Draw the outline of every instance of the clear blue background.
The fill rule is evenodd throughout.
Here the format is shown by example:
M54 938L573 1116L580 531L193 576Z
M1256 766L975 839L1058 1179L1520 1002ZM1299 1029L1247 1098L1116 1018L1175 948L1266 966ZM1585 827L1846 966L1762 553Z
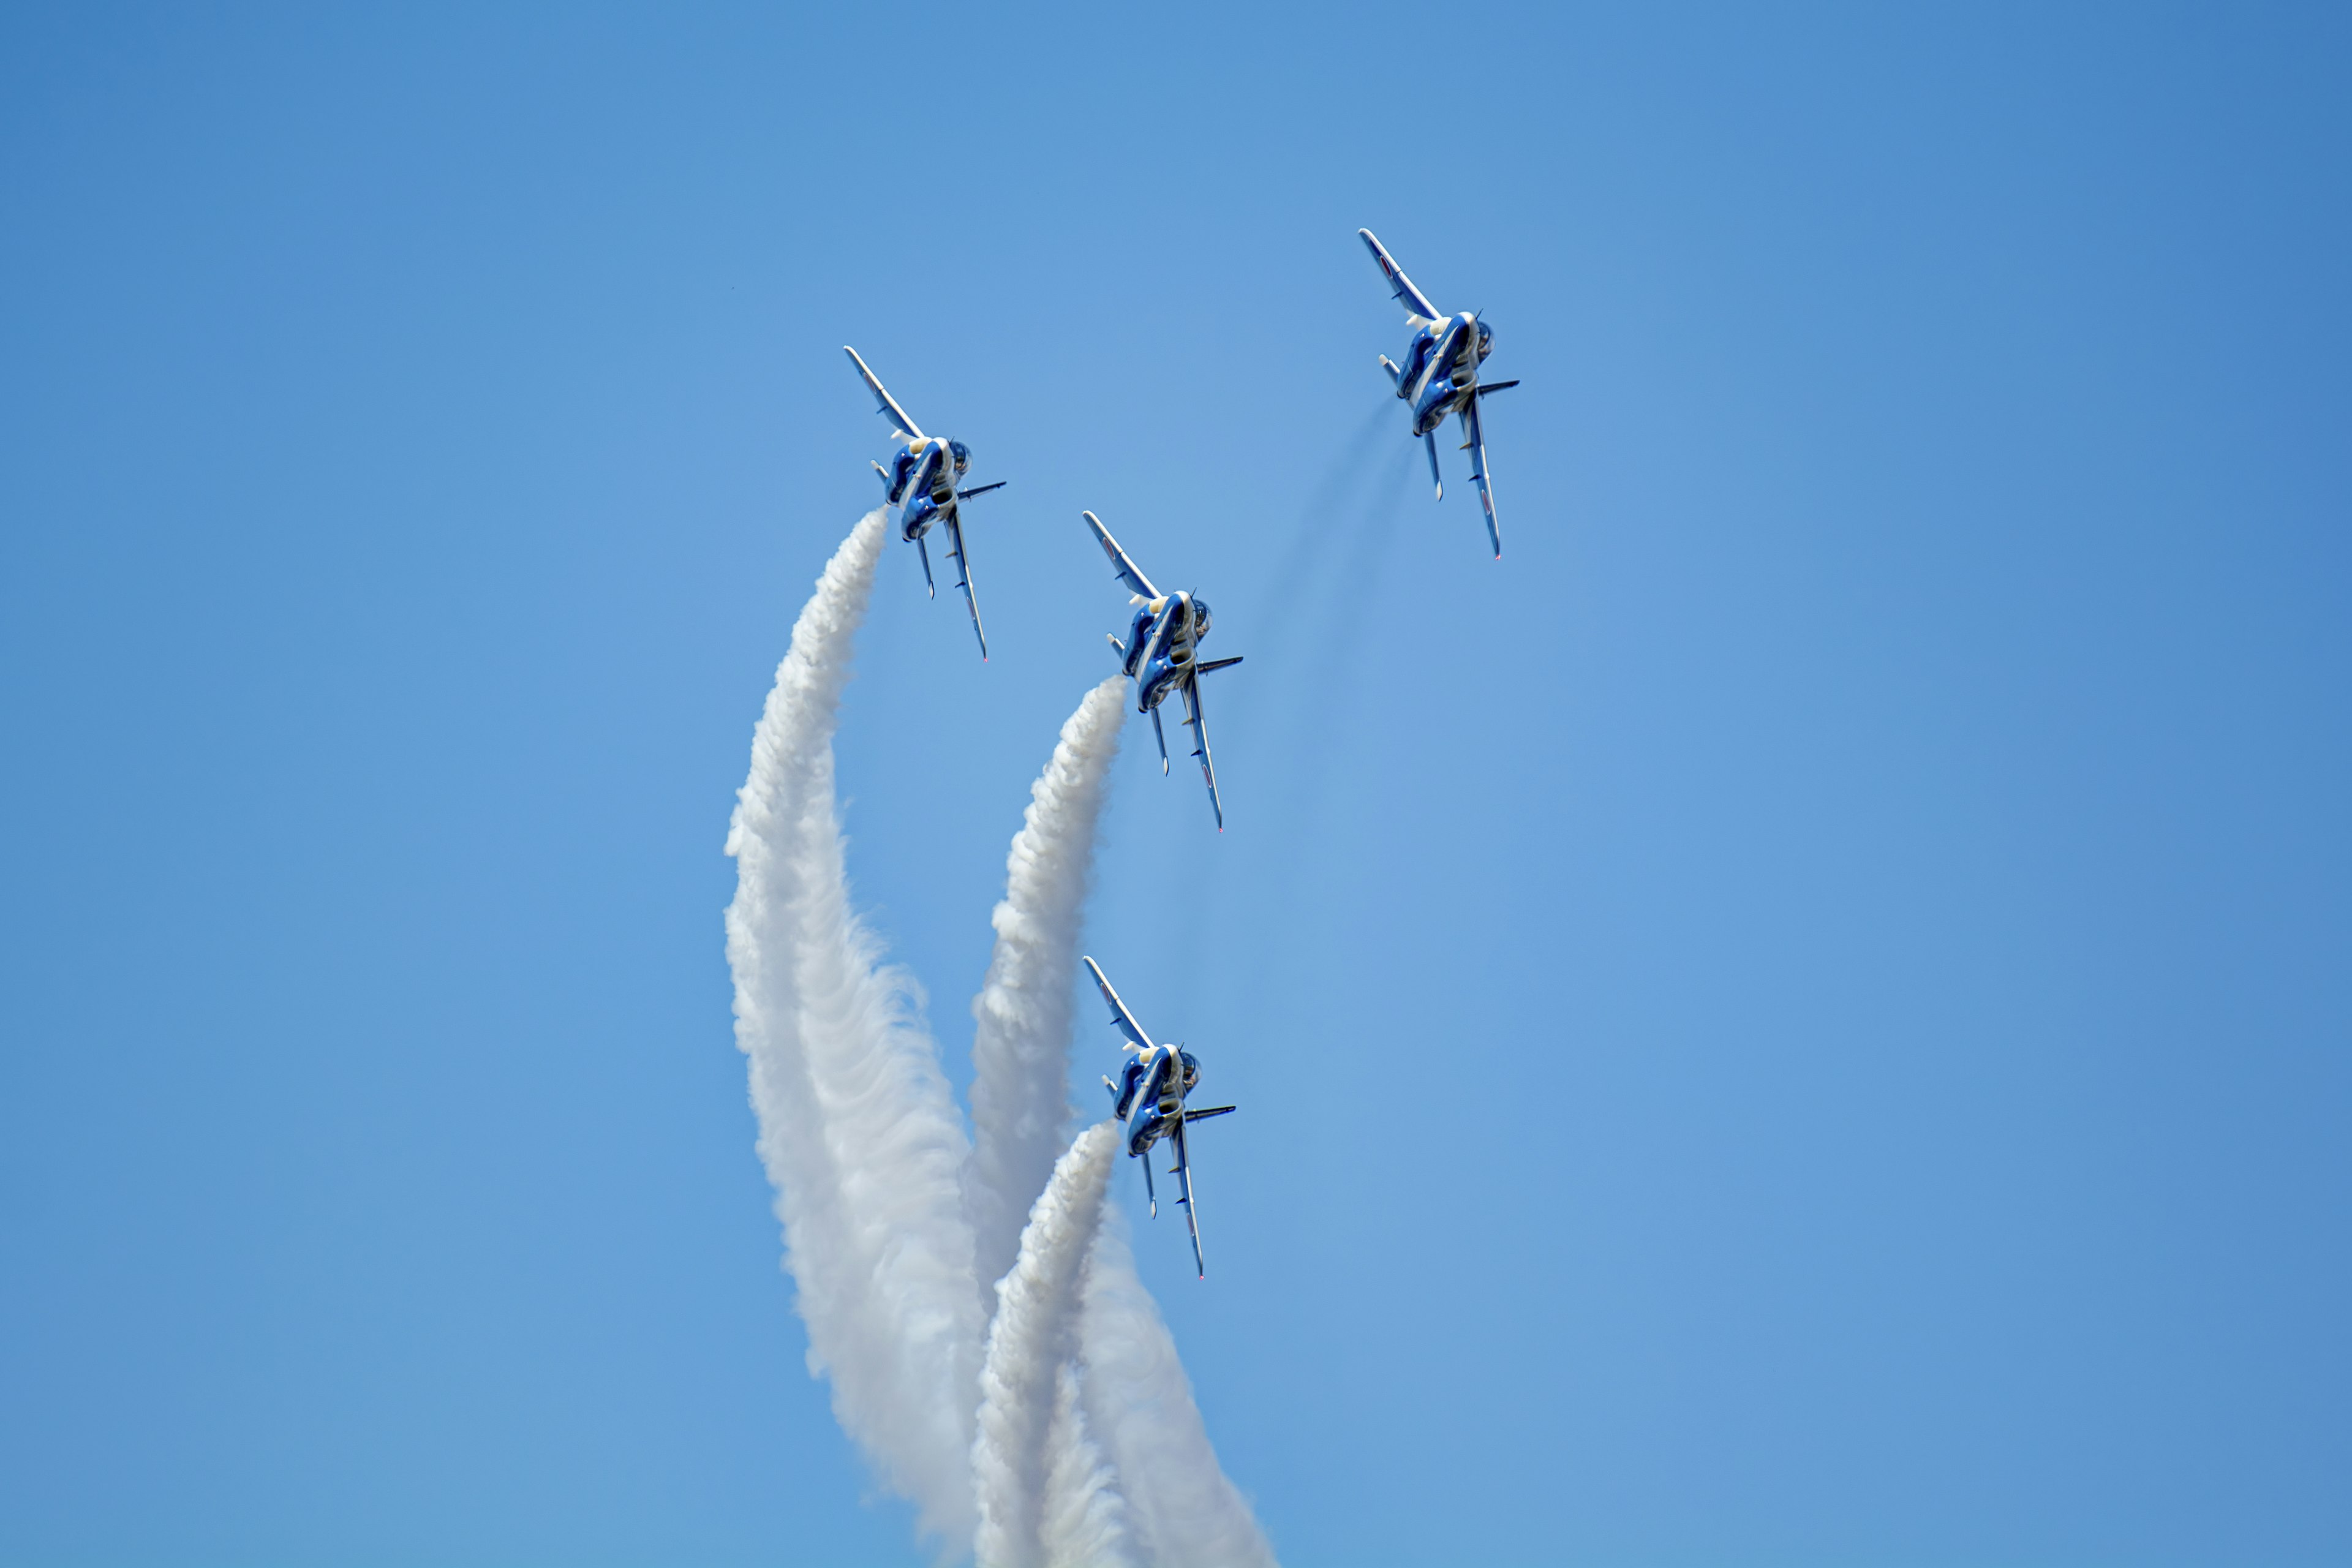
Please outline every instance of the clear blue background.
M885 561L840 742L857 887L961 1064L1007 847L1035 772L1126 611L1076 516L1094 507L1155 574L1217 605L1213 651L1249 657L1211 693L1232 829L1129 729L1088 939L1152 1027L1187 1039L1244 1111L1203 1140L1204 1287L1167 1221L1137 1233L1223 1454L1289 1563L2318 1563L2352 1560L2352 26L2338 7L1657 9L1085 7L993 21L968 9L14 7L0 21L0 1558L13 1563L914 1563L905 1510L877 1501L805 1371L730 1026L721 841L758 709L808 584L876 489L885 436L838 349L855 342L915 414L977 451L974 553L995 659L898 547ZM1442 307L1490 312L1505 560L1490 563L1460 455L1435 504L1372 357L1405 341L1356 226L1374 226ZM1082 1081L1116 1056L1089 1022Z

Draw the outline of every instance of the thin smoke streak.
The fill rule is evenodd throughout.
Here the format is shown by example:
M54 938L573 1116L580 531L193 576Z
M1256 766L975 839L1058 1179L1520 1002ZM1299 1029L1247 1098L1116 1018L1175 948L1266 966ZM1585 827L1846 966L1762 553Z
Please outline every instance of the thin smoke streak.
M1256 760L1220 776L1240 817L1228 826L1248 833L1255 803L1286 802L1289 819L1313 824L1314 813L1297 814L1298 787L1267 765L1277 756L1305 757L1286 775L1295 779L1303 768L1320 776L1327 710L1344 698L1333 664L1348 653L1351 634L1362 626L1360 584L1386 560L1401 505L1403 460L1412 453L1409 443L1378 462L1374 454L1393 437L1397 411L1386 398L1368 411L1308 494L1297 518L1289 546L1269 580L1274 588L1243 626L1249 666L1218 695L1241 750L1226 754ZM1206 971L1203 945L1230 879L1223 857L1204 857L1160 911L1166 919L1178 1001L1191 1000L1196 978ZM1265 852L1296 860L1287 835L1283 839L1259 838ZM1318 673L1304 681L1296 678L1299 663L1310 663ZM1362 521L1369 513L1378 525L1368 532Z
M1365 486L1372 456L1396 413L1384 404L1370 409L1303 500L1293 524L1289 545L1268 575L1253 610L1252 643L1272 659L1285 652L1300 610L1318 606L1324 600L1329 575L1325 564L1349 546L1347 519L1357 508L1357 495Z

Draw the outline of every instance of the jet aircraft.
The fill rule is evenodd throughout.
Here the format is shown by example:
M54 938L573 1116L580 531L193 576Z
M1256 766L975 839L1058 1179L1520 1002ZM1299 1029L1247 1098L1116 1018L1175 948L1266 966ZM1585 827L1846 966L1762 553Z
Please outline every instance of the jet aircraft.
M1496 558L1500 556L1499 531L1487 468L1479 405L1485 396L1519 384L1516 380L1480 384L1477 369L1492 351L1493 332L1475 311L1443 316L1402 270L1369 228L1358 231L1397 300L1404 306L1413 335L1402 365L1380 356L1399 396L1411 406L1412 434L1424 441L1438 498L1444 497L1433 432L1449 414L1460 416L1464 449L1472 452L1472 480L1478 489Z
M971 584L960 513L960 501L1003 487L1005 481L963 489L955 486L968 469L971 455L964 443L924 435L886 389L853 347L844 348L877 400L878 411L892 423L892 439L906 443L889 468L872 464L885 486L887 505L902 506L900 527L903 538L917 543L930 594L937 596L925 537L934 525L943 526L950 542L950 557L956 562L984 662L987 658L985 636Z
M1222 808L1203 721L1199 676L1242 663L1242 656L1200 663L1196 649L1211 627L1211 607L1193 592L1162 595L1139 571L1093 512L1081 513L1109 559L1117 577L1131 590L1130 605L1138 606L1126 643L1112 635L1108 638L1120 658L1124 673L1135 682L1138 711L1150 714L1166 774L1168 756L1159 708L1171 690L1181 690L1189 714L1182 723L1195 730L1194 756L1201 761L1218 828L1223 829Z
M1170 1173L1179 1178L1181 1192L1177 1201L1185 1210L1199 1277L1205 1277L1189 1156L1187 1128L1195 1121L1229 1113L1238 1108L1232 1105L1191 1109L1183 1102L1201 1077L1197 1058L1178 1046L1154 1045L1119 997L1097 963L1089 955L1083 960L1110 1008L1112 1024L1129 1041L1124 1049L1132 1055L1117 1084L1106 1076L1102 1080L1114 1100L1114 1115L1125 1122L1128 1155L1141 1159L1151 1212L1156 1218L1156 1196L1151 1179L1150 1148L1164 1137L1172 1143L1175 1163Z

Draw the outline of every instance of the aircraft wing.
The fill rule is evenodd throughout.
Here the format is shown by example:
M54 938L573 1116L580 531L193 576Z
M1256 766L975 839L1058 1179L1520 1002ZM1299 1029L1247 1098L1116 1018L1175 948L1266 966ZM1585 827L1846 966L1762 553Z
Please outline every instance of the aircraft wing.
M1148 1052L1155 1048L1153 1043L1121 1000L1097 963L1088 955L1082 960L1112 1011L1111 1022L1129 1041Z
M1200 689L1199 672L1197 668L1181 688L1188 712L1184 724L1195 731L1195 746L1192 754L1201 761L1214 815L1221 833L1223 826L1221 802L1214 775L1212 755L1206 734Z
M1400 268L1374 235L1368 229L1360 229L1359 233L1385 279L1391 286L1395 298L1414 316L1433 321L1440 320L1440 312Z
M892 422L894 438L922 440L923 433L887 391L875 374L853 348L845 344L845 351L852 360L864 381L877 398L878 412Z
M1202 1247L1190 1162L1186 1118L1176 1119L1170 1133L1176 1157L1176 1168L1171 1173L1179 1178L1179 1194L1176 1200L1184 1209L1193 1251L1195 1255L1197 1277L1205 1279L1205 1264Z
M1464 445L1472 453L1472 481L1478 491L1496 558L1501 555L1497 519L1487 467L1479 397L1474 394L1464 405L1460 417L1465 437Z
M942 520L950 543L950 557L957 563L960 577L958 586L962 589L973 623L983 661L987 659L985 637L972 584L961 526L960 510L950 510Z
M1113 565L1115 575L1134 593L1148 600L1157 600L1161 596L1109 533L1095 514L1088 510L1081 513Z

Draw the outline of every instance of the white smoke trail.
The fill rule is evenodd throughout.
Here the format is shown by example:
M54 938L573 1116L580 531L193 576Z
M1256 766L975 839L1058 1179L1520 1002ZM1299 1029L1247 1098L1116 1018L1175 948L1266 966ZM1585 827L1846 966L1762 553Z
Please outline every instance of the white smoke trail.
M727 847L739 862L739 891L727 914L739 1045L746 1054L761 1156L774 1186L813 1374L830 1380L835 1414L890 1489L916 1503L920 1528L946 1542L973 1538L982 1300L969 1203L984 1193L1018 1206L1023 1181L1042 1184L1067 1113L1066 1074L1075 952L1106 767L1118 733L1119 682L1092 691L1066 728L1008 863L1008 894L997 911L998 950L981 1001L975 1110L991 1153L985 1173L975 1167L908 977L878 965L880 946L850 910L834 788L832 735L885 532L878 510L852 529L801 616L760 723ZM1170 1338L1121 1239L1097 1235L1037 1249L1058 1259L1036 1292L1038 1322L1012 1311L999 1327L1003 1345L1045 1346L992 1382L991 1425L1019 1482L1006 1507L1026 1563L1270 1565L1273 1559L1245 1504L1217 1465ZM1055 1212L1079 1228L1097 1229L1116 1136L1103 1128L1088 1200Z
M1099 1237L1076 1286L1083 1306L1078 1346L1056 1364L1026 1362L1020 1394L992 1386L974 1460L983 1517L981 1563L1114 1564L1137 1560L1166 1564L1273 1565L1273 1557L1244 1500L1218 1467L1170 1336L1121 1240ZM1065 726L1008 857L1007 892L992 917L998 936L986 982L975 1002L974 1152L966 1191L982 1290L1002 1274L1010 1290L1034 1234L1021 1230L1032 1199L1062 1173L1055 1159L1069 1116L1066 1089L1077 942L1098 820L1124 715L1124 679L1114 676L1088 693ZM992 1422L1019 1429L1019 1466L988 1445ZM1136 1466L1182 1466L1184 1475L1141 1476ZM1010 1330L1001 1314L990 1343ZM1043 1455L1027 1446L1043 1429Z
M751 765L726 845L739 865L739 888L727 917L739 1047L746 1053L761 1153L774 1188L813 1374L831 1380L834 1413L891 1489L916 1503L920 1529L950 1543L968 1539L974 1523L970 1463L981 1320L960 1175L969 1149L932 1043L919 1023L919 993L900 971L878 968L879 944L849 909L834 789L833 734L856 632L864 614L885 534L880 510L863 517L835 553L800 617L755 733Z
M1275 1557L1246 1500L1218 1465L1173 1342L1153 1300L1135 1273L1131 1250L1116 1227L1107 1226L1097 1237L1083 1288L1079 1356L1085 1370L1082 1401L1089 1428L1108 1452L1120 1479L1129 1525L1143 1560L1160 1568L1274 1568Z
M1086 1426L1081 1373L1076 1362L1066 1362L1056 1370L1054 1411L1047 1438L1048 1467L1040 1522L1045 1568L1129 1568L1134 1562L1124 1500L1118 1490L1116 1472Z
M1114 675L1088 692L1062 728L1055 751L1032 789L1032 799L1008 856L1006 892L991 915L997 938L982 989L971 1005L976 1021L971 1101L974 1143L967 1190L980 1285L986 1308L993 1310L993 1284L1014 1265L1024 1222L1060 1154L1070 1118L1066 1087L1073 1020L1073 989L1081 917L1090 879L1097 827L1124 719L1124 679Z
M980 1568L1039 1568L1047 1560L1045 1517L1055 1457L1050 1452L1064 1373L1077 1349L1082 1275L1100 1225L1110 1167L1118 1146L1117 1128L1107 1121L1083 1131L1055 1166L1021 1236L1017 1260L997 1287L999 1305L990 1330L981 1379L982 1396L972 1456L979 1517L975 1552ZM1111 1508L1108 1477L1098 1463L1091 1467L1094 1498L1087 1497L1087 1479L1074 1477L1084 1432L1067 1424L1083 1420L1073 1399L1065 1411L1064 1490L1055 1511L1057 1528L1095 1523ZM1057 1540L1058 1555L1068 1555L1068 1542Z

